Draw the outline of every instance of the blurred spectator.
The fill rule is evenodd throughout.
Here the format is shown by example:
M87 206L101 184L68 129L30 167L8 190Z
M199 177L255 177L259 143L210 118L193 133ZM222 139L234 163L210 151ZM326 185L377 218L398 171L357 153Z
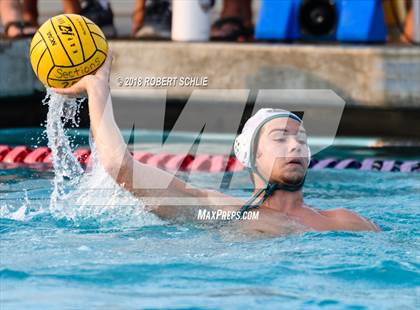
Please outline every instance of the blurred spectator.
M212 26L211 31L211 40L220 41L247 41L253 39L254 29L252 21L252 13L251 0L224 0L221 16Z
M110 4L108 0L81 0L81 8L80 12L75 12L88 18L91 20L101 28L107 38L111 38L116 37L117 33L113 21L113 12L111 8ZM65 2L67 0L62 0Z
M405 43L413 43L415 39L414 36L414 14L413 7L411 7L411 8L407 15L406 22L405 20L404 32L405 33L401 34L401 41ZM419 44L417 41L416 44Z
M413 21L413 16L412 1L390 0L384 0L383 3L385 17L388 29L388 42L396 42L413 43L414 36Z
M171 21L172 15L171 0L136 0L132 20L132 34L134 38L153 39L170 39L171 35Z
M22 5L20 0L0 0L0 10L5 30L5 36L9 38L32 36L36 31L39 26L38 21L38 0L24 0ZM103 31L108 38L116 36L116 31L113 22L113 13L108 0L62 0L64 13L69 14L80 14L90 19L98 25Z
M29 37L33 36L36 31L37 27L32 24L24 19L23 8L19 0L0 0L0 10L2 22L4 26L4 37L9 38L15 39L16 38Z
M23 0L23 18L25 22L35 27L39 27L38 20L38 15L39 17L38 8L38 0ZM73 13L75 14L80 13L81 9L79 0L64 0L62 1L63 5L63 9L64 13L72 14Z

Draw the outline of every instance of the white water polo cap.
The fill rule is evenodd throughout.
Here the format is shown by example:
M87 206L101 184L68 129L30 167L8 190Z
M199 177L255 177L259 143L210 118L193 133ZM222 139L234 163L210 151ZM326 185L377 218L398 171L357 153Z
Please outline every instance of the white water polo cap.
M234 153L237 158L244 166L249 168L253 168L254 155L255 150L254 149L255 139L258 133L265 123L273 119L280 118L290 118L302 123L302 119L295 114L286 110L280 109L264 108L259 110L251 117L247 120L242 130L241 134L236 137L234 145ZM308 166L309 164L311 155L310 150L308 145L307 155L308 153Z

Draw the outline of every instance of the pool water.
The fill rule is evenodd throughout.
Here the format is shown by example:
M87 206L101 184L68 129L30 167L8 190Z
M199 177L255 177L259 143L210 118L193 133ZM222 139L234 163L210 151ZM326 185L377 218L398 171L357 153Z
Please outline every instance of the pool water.
M1 310L12 309L139 309L143 308L264 309L418 309L420 282L419 242L420 238L420 181L418 173L387 173L329 169L309 172L304 190L306 202L321 209L343 207L357 212L377 223L383 230L378 233L333 232L319 233L314 232L270 238L255 239L236 234L228 229L205 228L190 224L181 225L165 222L142 210L137 202L123 193L112 193L113 203L103 207L77 199L68 202L65 210L51 210L48 205L52 189L53 171L20 167L0 170L0 303ZM217 174L195 173L190 180L196 186L205 186ZM246 198L251 192L226 189L227 193ZM89 190L78 192L79 198L88 196ZM248 175L241 171L242 182L248 182Z

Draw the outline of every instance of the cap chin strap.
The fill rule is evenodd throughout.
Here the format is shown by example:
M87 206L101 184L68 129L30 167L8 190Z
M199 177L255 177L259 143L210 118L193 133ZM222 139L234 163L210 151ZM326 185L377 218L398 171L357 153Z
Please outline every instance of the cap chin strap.
M302 180L298 184L276 183L271 183L266 180L260 173L256 168L255 165L252 165L251 172L254 172L265 182L266 186L253 195L242 207L239 212L242 218L243 213L251 209L255 209L260 207L276 190L282 190L290 192L294 192L300 190L303 186L306 177L306 173ZM258 197L264 193L263 197L255 204L253 204Z

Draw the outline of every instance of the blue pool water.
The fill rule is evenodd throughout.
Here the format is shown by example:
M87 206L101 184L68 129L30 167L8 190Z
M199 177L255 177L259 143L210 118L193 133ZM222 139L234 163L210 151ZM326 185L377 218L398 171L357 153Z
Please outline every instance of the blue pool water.
M53 172L26 168L0 169L0 309L139 309L143 308L268 309L418 309L420 282L419 244L420 222L420 179L417 173L386 173L328 169L320 171L310 171L304 191L307 203L322 209L342 207L358 212L376 222L384 230L379 233L315 232L256 240L239 235L227 228L215 229L191 225L176 225L162 221L149 214L138 212L134 201L106 210L69 203L67 216L58 216L48 210ZM207 184L215 174L197 173L192 176L192 183L201 186ZM246 198L250 192L226 190L232 194ZM246 172L240 176L247 183Z

